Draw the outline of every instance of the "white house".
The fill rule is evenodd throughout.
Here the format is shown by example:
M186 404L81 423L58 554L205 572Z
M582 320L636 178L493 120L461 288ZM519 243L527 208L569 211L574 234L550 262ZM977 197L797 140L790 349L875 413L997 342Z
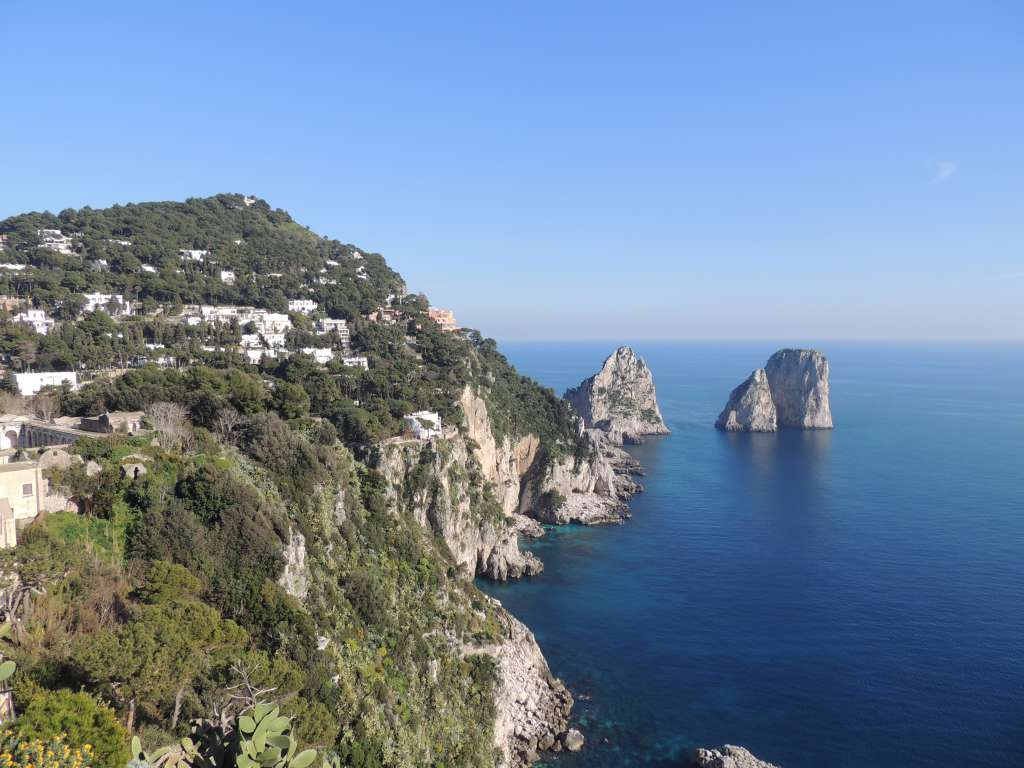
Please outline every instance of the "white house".
M141 268L143 272L152 273L156 273L158 272L157 268L151 265L147 264L143 264Z
M368 359L364 356L346 356L341 358L342 364L349 367L359 367L368 370Z
M334 359L334 352L329 348L319 348L307 347L300 350L305 354L311 356L319 364L324 365Z
M29 309L13 316L12 321L30 326L38 333L44 335L48 334L54 324L54 320L47 317L45 310L37 309Z
M0 269L8 270L13 271L22 271L27 268L28 265L23 264L5 263L0 263Z
M209 250L199 249L179 249L179 254L183 260L192 261L203 262L209 254Z
M308 315L315 311L318 305L315 301L308 299L294 299L288 301L288 312L294 312Z
M336 334L343 345L347 347L350 341L351 334L346 320L325 318L316 321L315 327L318 335Z
M256 349L246 349L245 354L248 360L252 364L259 364L263 357L271 359L276 359L280 357L287 357L287 351L268 348L258 348Z
M236 278L235 272L231 270L220 270L220 278L222 282L228 285L234 285Z
M38 372L36 373L18 373L14 374L19 393L24 396L33 396L46 386L61 386L66 382L70 384L73 390L77 389L77 374L73 372Z
M106 311L110 311L113 316L131 314L131 307L130 302L126 301L121 294L85 293L83 295L86 301L85 312L90 312L100 309Z
M67 255L72 254L72 237L68 235L64 235L60 229L38 229L37 233L40 239L39 247Z
M434 437L438 437L442 435L441 419L438 413L429 411L422 410L404 417L404 422L411 433L418 439L430 439Z

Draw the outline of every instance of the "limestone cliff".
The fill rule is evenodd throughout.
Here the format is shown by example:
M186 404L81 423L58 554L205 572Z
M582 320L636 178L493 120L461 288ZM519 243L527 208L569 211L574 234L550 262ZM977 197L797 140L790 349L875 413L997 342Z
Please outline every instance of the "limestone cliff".
M726 745L718 749L698 749L693 764L694 768L779 768L772 764L758 759L744 748L730 745Z
M719 430L732 431L775 432L777 427L776 411L766 373L763 367L755 370L747 380L733 390L726 406L718 418L715 425Z
M665 434L669 432L663 421L657 402L652 375L644 361L636 355L632 349L624 346L619 348L606 359L600 371L575 388L567 390L564 396L583 418L586 427L599 429L607 433L613 442L640 442L644 436Z
M776 428L829 429L833 427L829 401L829 364L824 355L817 350L783 349L772 355L764 368L755 370L747 380L732 391L727 404L715 424L718 429L734 431L773 432Z
M833 427L829 399L829 363L820 351L803 349L784 349L773 354L766 365L765 370L775 406L779 426L809 429L829 429Z
M568 736L568 717L573 704L572 696L561 682L552 675L545 659L531 631L501 607L498 601L492 600L502 622L502 636L499 642L486 646L469 646L463 650L468 653L486 653L494 658L497 664L498 686L495 697L498 712L495 727L495 742L502 753L502 765L515 767L528 765L538 759L540 752L550 749Z
M387 480L387 498L395 510L404 509L442 538L466 578L482 575L499 581L540 572L543 566L536 557L519 549L516 530L480 470L480 466L460 434L448 439L436 439L433 443L410 439L395 439L382 444L377 467Z
M631 478L637 469L636 461L601 434L582 429L580 434L587 449L583 455L551 455L545 451L536 435L529 434L515 439L507 435L497 441L484 399L468 388L463 392L460 402L465 418L467 435L475 446L474 454L482 468L484 477L494 485L503 510L510 515L528 515L546 523L563 524L573 522L588 524L618 522L629 516L625 501L642 488Z

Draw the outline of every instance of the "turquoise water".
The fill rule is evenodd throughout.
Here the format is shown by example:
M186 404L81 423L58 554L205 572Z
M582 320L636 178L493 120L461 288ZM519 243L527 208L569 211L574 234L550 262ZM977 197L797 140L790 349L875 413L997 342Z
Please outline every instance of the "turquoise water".
M787 768L1024 765L1024 347L822 345L832 367L833 432L785 432L774 435L725 435L711 427L730 390L775 350L771 345L637 345L654 372L662 410L673 434L633 450L646 469L645 492L632 501L633 518L623 526L559 529L531 546L547 565L542 576L507 585L481 584L533 629L552 667L577 696L575 715L589 740L583 754L555 756L549 763L562 766L679 766L694 746L735 743ZM560 392L596 370L613 345L503 345L503 350L522 371Z

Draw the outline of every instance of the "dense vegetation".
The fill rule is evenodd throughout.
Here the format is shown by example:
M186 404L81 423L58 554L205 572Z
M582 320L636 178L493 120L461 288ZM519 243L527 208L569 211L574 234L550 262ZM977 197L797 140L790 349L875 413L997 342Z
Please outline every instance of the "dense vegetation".
M14 605L15 703L21 716L4 740L47 754L60 736L80 765L122 766L131 732L146 751L195 733L197 719L219 728L259 701L275 701L298 747L327 751L338 766L493 766L493 660L470 649L501 636L497 610L458 573L447 547L402 506L390 507L384 478L372 469L376 443L400 432L402 415L423 408L439 411L447 425L462 422L456 402L467 385L485 397L498 437L537 433L547 455L583 449L570 410L554 393L519 375L490 341L475 332L445 333L427 317L425 297L404 295L404 285L378 255L353 260L351 246L317 237L260 201L248 206L235 194L206 199L21 216L0 222L6 243L3 261L30 264L30 269L0 276L0 288L66 320L46 337L9 322L0 323L0 350L12 369L102 368L121 365L152 343L163 343L189 365L180 368L140 367L116 376L97 376L78 390L58 393L63 414L93 415L108 410L147 410L157 436L81 439L68 466L51 470L51 481L75 501L81 514L51 513L21 532L19 547L1 554ZM301 354L260 367L244 366L235 352L205 354L200 346L236 344L238 327L188 328L172 320L173 306L191 302L242 303L275 309L296 296L312 296L329 315L351 320L353 347L370 359L370 370L318 364ZM115 321L100 310L76 321L76 295L85 290L116 292L142 304L147 315ZM82 233L71 256L38 248L39 227ZM394 295L405 316L395 325L370 322L365 316ZM217 264L181 261L179 248L207 249ZM308 319L295 315L295 346L307 341ZM222 267L237 272L236 286L225 286L216 275ZM478 486L474 497L495 506L489 490ZM146 467L138 476L121 470L126 463ZM326 268L334 284L315 282Z

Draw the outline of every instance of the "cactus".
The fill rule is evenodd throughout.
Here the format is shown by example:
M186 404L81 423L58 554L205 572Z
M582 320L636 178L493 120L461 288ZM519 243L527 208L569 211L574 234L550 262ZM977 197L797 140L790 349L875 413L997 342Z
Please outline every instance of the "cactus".
M0 665L0 684L9 679L14 673L16 669L16 665L13 661L5 660ZM8 620L0 624L0 640L7 640L11 634L12 628L12 623Z
M308 749L296 754L297 745L291 736L291 719L280 715L280 708L273 704L258 704L249 713L238 717L234 731L226 742L223 729L206 722L198 721L193 724L191 737L184 738L177 744L148 753L144 751L138 737L133 737L131 742L132 768L309 768L317 758L316 750Z

